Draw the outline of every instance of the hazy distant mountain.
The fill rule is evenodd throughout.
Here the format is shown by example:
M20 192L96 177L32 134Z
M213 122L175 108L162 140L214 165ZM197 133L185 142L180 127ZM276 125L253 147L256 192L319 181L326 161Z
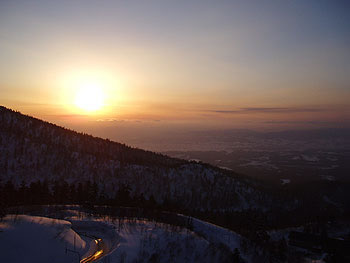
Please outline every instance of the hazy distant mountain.
M217 137L223 138L227 140L233 140L247 138L273 139L298 140L324 140L332 138L333 139L343 139L350 140L350 128L319 128L317 129L307 129L275 131L258 131L246 129L234 129L222 130L202 131L192 132L192 135L196 135L200 137L206 137L210 138Z
M299 130L288 130L277 132L272 132L262 133L261 137L262 136L268 138L279 138L300 140L309 139L315 140L316 139L327 139L331 138L342 139L346 139L350 140L350 129L346 128L325 128L321 129L317 129Z

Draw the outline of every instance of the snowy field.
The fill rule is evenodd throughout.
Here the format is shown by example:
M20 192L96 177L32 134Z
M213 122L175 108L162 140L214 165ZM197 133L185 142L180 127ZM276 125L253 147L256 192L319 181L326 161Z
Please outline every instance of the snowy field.
M239 248L240 236L228 230L193 218L192 231L182 227L152 221L133 219L116 219L96 217L72 210L65 210L65 220L61 220L43 217L22 215L8 215L0 222L0 234L1 262L11 263L24 262L33 262L38 263L57 262L76 263L80 260L94 254L99 249L103 248L103 257L94 262L108 263L119 262L213 262L231 262L235 256L235 248ZM98 249L96 239L101 239L102 246Z
M99 217L91 216L76 210L65 210L66 219L72 222L75 230L78 222L82 222L86 227L86 222L102 223L111 227L120 235L121 239L117 247L112 249L102 261L107 263L112 262L231 262L236 248L240 249L241 236L236 233L224 228L193 218L192 219L192 230L181 227L153 221L133 219L117 219L108 217ZM248 263L250 258L241 254L241 255ZM186 218L188 217L179 214L178 216ZM82 232L80 228L78 232Z
M66 253L66 248L73 250L75 241L75 250L83 254L87 247L85 241L71 229L71 223L67 221L47 218L43 217L37 217L22 215L14 216L8 214L0 223L0 249L1 253L0 262L7 263L21 263L25 262L46 263L63 263L75 263L79 261L77 253Z
M114 221L117 231L122 237L119 247L106 257L103 262L180 262L232 262L232 253L226 247L215 244L200 236L188 230L179 227L161 223L138 220L124 220Z

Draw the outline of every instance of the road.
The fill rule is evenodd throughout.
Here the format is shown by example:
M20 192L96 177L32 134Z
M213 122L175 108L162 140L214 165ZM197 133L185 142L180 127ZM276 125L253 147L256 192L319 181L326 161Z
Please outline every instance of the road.
M84 263L93 262L99 259L103 256L104 252L104 244L102 240L103 239L97 238L99 239L95 239L95 242L97 246L96 252L92 255L85 258L80 261L80 263Z

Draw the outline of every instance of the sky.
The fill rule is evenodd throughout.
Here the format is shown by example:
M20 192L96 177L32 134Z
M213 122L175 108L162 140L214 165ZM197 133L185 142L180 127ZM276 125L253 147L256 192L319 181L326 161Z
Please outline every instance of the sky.
M271 129L328 127L350 127L350 1L313 0L275 1L260 0L256 1L200 0L154 1L65 1L0 0L0 104L13 109L59 124L81 130L126 127L130 129L140 129L144 127L182 129L225 129L238 128ZM76 99L87 100L80 94L92 86L97 88L103 96L103 106L97 110L89 111L80 108Z

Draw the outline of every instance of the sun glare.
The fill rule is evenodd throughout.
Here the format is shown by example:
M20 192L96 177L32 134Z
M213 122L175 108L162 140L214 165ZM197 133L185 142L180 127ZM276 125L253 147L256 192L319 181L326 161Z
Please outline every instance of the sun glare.
M82 110L89 112L94 112L100 110L104 105L105 95L102 88L99 86L95 84L83 84L78 90L76 94L75 103L76 106Z

